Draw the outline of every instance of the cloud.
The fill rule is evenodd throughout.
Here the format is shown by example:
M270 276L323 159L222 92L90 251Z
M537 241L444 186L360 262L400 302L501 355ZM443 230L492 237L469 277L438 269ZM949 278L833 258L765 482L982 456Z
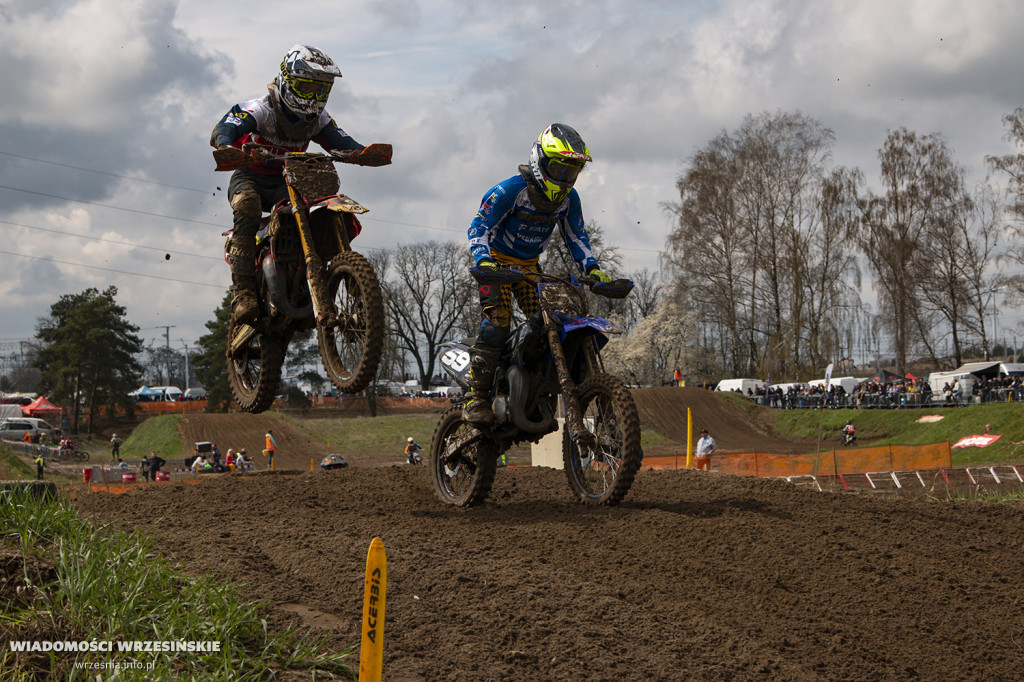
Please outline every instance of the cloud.
M671 224L660 204L676 199L675 180L692 154L722 130L735 130L747 114L800 111L835 131L834 161L877 177L877 151L889 130L904 126L922 133L941 132L974 175L984 175L983 155L1006 153L1001 117L1020 105L1024 6L996 1L899 3L865 0L838 4L780 0L527 2L499 6L460 0L401 0L386 3L310 0L294 13L266 0L240 5L199 0L72 0L46 3L8 0L0 9L0 140L0 187L0 220L79 232L86 238L62 237L0 223L35 260L0 254L0 288L42 309L62 294L115 282L136 325L174 324L183 338L196 339L222 298L229 271L223 262L182 254L161 262L159 249L220 257L231 213L224 196L229 175L213 173L207 138L214 124L236 102L262 95L285 51L296 41L318 46L338 61L344 74L327 105L339 124L360 141L394 143L395 164L385 168L341 168L343 190L371 209L355 247L366 250L426 239L464 240L466 228L487 188L516 172L543 126L559 120L579 129L596 158L578 182L587 218L599 221L609 242L623 247L627 269L654 268ZM0 310L10 335L31 335L32 327L13 309ZM168 277L172 282L62 265L56 260Z

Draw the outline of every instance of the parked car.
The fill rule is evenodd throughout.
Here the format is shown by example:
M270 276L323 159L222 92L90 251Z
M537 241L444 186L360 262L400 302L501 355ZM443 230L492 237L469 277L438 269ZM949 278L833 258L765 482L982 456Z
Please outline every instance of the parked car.
M43 420L35 418L18 418L16 419L7 419L0 421L0 439L18 441L23 441L26 433L30 435L32 442L40 442L50 439L55 430L52 426Z

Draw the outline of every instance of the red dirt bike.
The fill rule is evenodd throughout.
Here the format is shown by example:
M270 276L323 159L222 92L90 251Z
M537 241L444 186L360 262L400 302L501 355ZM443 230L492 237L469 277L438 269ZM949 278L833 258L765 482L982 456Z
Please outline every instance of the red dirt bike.
M562 398L566 416L562 442L563 466L570 487L579 500L590 505L613 505L624 499L642 462L639 415L633 397L620 380L604 371L599 352L610 334L622 331L605 318L588 316L585 285L594 293L611 298L624 298L634 286L628 279L602 283L594 277L564 277L506 269L491 272L470 268L479 285L500 285L524 281L537 285L541 308L512 332L501 353L490 396L495 422L484 427L462 421L462 404L453 405L442 416L434 431L428 458L429 471L436 496L447 504L466 507L482 503L492 487L499 458L515 443L536 441L559 428L556 413L558 397ZM463 342L442 343L441 365L466 392L469 388L470 346Z
M253 323L238 323L232 314L228 330L227 359L229 379L235 399L243 410L255 413L268 409L275 398L287 347L294 333L315 328L322 362L333 385L345 393L355 393L365 388L376 373L383 344L384 316L380 285L369 261L351 248L351 241L362 229L356 216L369 210L339 192L340 182L334 162L351 162L351 152L301 152L276 155L264 147L247 143L240 148L215 149L216 170L228 171L269 162L281 162L289 197L275 206L258 231L257 286L261 317ZM362 165L384 165L391 162L392 145L373 144L359 154Z

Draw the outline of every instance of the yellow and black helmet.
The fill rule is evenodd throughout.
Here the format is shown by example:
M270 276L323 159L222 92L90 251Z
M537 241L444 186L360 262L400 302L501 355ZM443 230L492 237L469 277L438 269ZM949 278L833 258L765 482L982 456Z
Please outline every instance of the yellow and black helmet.
M531 151L529 167L533 177L546 197L553 202L560 203L565 200L586 163L592 161L588 147L576 130L566 124L552 123L541 133Z

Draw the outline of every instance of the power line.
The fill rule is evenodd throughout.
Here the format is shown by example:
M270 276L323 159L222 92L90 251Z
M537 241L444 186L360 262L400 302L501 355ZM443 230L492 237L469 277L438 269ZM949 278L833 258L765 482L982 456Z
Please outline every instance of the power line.
M221 257L217 257L178 251L132 243L127 241L88 236L82 234L17 223L0 219L0 223L11 225L28 229L42 231L89 240L117 244L131 247L151 250L160 252L192 257L219 261L224 259Z
M122 179L192 192L206 194L210 194L210 190L204 190L179 186L171 184L134 177L121 175L100 170L87 168L31 157L10 152L0 151L0 154L41 163L53 165L71 169L94 173Z
M179 283L191 284L201 286L214 287L223 290L227 288L223 285L213 284L205 282L198 282L140 273L136 273L114 269L76 263L59 260L48 257L41 257L0 250L0 254L4 254L31 259L44 261L77 267L110 272L118 274L134 276Z
M0 189L22 192L39 196L95 206L155 217L165 218L198 224L224 228L223 224L196 220L156 213L121 207L109 205L83 200L76 199L40 192L7 186L5 185L0 185Z

